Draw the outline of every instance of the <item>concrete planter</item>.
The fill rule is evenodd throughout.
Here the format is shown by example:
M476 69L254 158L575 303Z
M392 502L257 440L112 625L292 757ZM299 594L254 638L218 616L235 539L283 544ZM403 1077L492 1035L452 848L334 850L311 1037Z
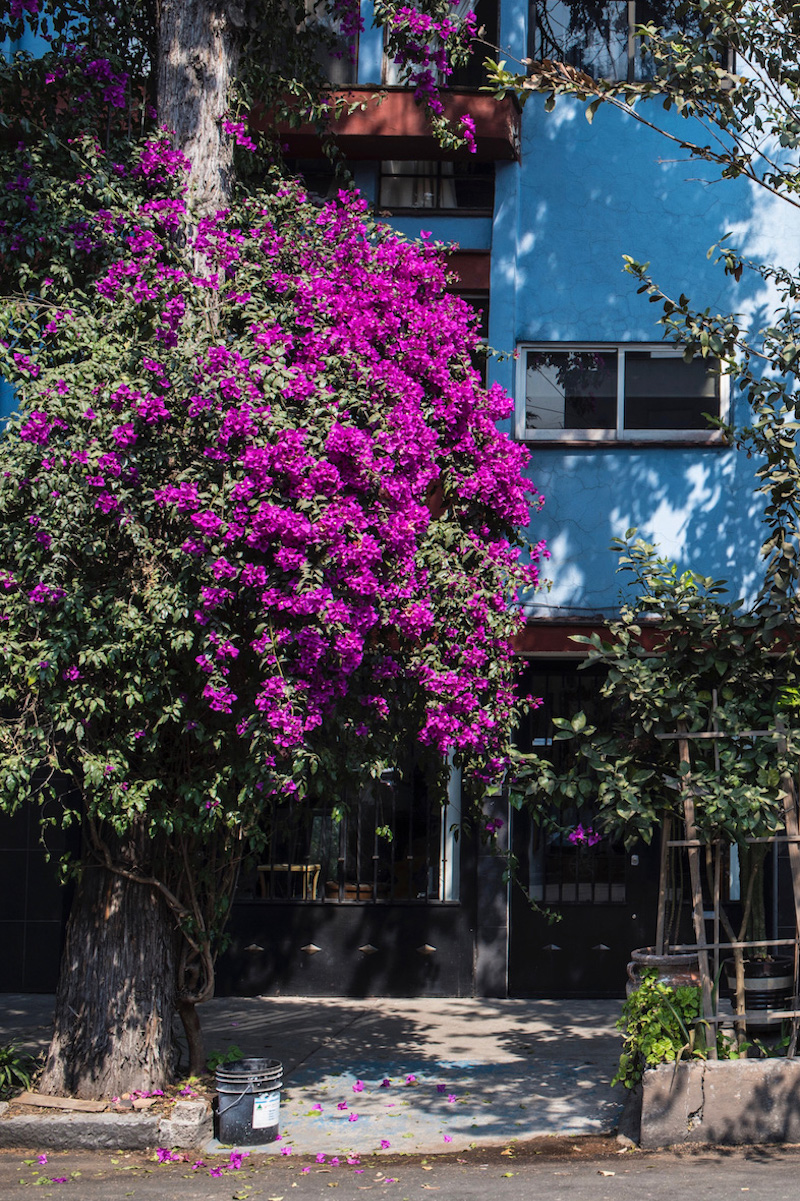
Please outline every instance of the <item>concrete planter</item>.
M678 1145L787 1143L800 1143L800 1059L782 1059L761 1060L691 1061L649 1069L644 1074L641 1092L641 1119L638 1142L644 1150Z
M110 1149L142 1150L160 1146L188 1150L200 1148L212 1138L212 1112L206 1101L180 1101L175 1104L169 1117L143 1113L127 1114L105 1113L44 1113L6 1117L7 1103L0 1103L0 1148L34 1147L40 1150Z

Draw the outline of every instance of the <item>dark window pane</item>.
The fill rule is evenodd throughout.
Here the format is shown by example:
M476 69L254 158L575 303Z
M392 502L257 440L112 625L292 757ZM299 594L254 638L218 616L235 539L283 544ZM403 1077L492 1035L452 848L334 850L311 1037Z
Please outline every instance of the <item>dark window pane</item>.
M340 87L356 83L357 40L342 33L340 20L332 15L321 0L305 0L306 20L306 28L316 39L314 58L324 77L330 84Z
M694 359L689 365L679 358L659 357L657 353L628 351L625 357L625 428L629 430L708 430L709 424L704 414L719 417L719 377L713 373L718 365L716 360Z
M486 74L483 64L487 57L495 57L490 48L498 44L498 0L478 0L470 6L475 14L479 33L483 30L480 40L475 42L473 54L465 66L456 68L446 80L446 87L454 89L463 88L477 88L486 85ZM488 42L488 46L480 44ZM463 11L459 5L459 12Z
M388 160L381 163L378 209L393 211L411 209L469 210L491 213L494 199L494 173L492 164L417 160Z
M698 14L676 15L681 6L678 0L636 0L636 4L628 4L626 0L610 0L606 3L596 3L591 0L538 0L535 6L532 57L536 60L548 58L565 62L582 70L599 79L653 79L655 62L633 35L635 28L650 23L666 31L667 36L696 36L699 23Z
M526 367L526 429L616 429L617 389L617 351L547 351L528 351Z
M536 23L532 58L537 59L551 58L565 62L597 78L612 79L625 79L627 75L628 51L628 11L627 0L613 0L609 3L594 3L589 0L553 0L537 3L535 11Z
M493 208L494 194L494 181L493 164L465 163L453 163L454 170L454 182L456 198L456 207L463 209L480 210L491 212Z
M285 160L286 167L290 174L295 175L301 178L310 195L318 199L329 199L335 196L339 188L343 186L344 181L337 178L334 167L327 158L311 159L287 158Z

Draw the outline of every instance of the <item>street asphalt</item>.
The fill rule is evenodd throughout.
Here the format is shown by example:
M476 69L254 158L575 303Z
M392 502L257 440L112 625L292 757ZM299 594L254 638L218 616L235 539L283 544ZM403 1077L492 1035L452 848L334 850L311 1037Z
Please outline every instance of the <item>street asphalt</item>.
M365 1190L386 1201L431 1201L431 1192L439 1191L447 1201L596 1201L671 1201L688 1197L696 1201L797 1201L800 1148L707 1149L700 1151L638 1152L611 1147L585 1154L582 1141L561 1147L555 1154L536 1147L530 1155L476 1152L456 1156L363 1158L358 1165L321 1166L313 1159L278 1160L254 1154L244 1159L240 1167L213 1175L196 1161L160 1163L144 1153L51 1153L43 1165L35 1155L0 1150L0 1195L4 1201L28 1201L35 1185L37 1195L69 1201L222 1201L362 1201Z
M621 1089L609 1087L619 1056L619 1035L614 1026L621 1002L564 1000L269 998L214 998L201 1008L208 1052L228 1052L235 1046L246 1056L278 1060L283 1066L279 1139L259 1149L271 1155L337 1158L370 1155L453 1153L507 1145L542 1137L611 1134L617 1127L624 1098ZM49 1037L53 998L39 995L0 994L0 1044L11 1042L31 1052L45 1048ZM221 1145L212 1142L204 1149L206 1154L222 1153Z

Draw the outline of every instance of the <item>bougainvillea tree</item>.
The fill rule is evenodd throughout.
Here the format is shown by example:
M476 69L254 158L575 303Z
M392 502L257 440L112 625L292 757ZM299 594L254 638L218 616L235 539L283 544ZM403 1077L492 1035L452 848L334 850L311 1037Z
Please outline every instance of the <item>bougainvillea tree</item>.
M459 762L475 796L505 770L515 697L510 641L520 620L515 597L536 584L541 547L525 546L518 536L536 502L522 474L527 452L496 431L510 404L500 389L483 387L471 360L479 339L467 305L447 292L447 271L435 247L407 243L372 223L355 192L316 207L257 150L240 115L219 115L200 143L161 128L123 59L134 52L159 75L156 98L176 87L160 50L176 41L118 40L116 59L89 46L99 26L57 26L52 49L36 60L15 60L2 71L5 187L0 228L0 371L16 390L18 409L0 445L0 739L0 804L9 809L36 795L45 821L80 824L86 850L70 922L44 1090L96 1096L162 1084L170 1072L170 1018L177 998L197 1069L203 1055L194 1005L212 993L214 961L242 857L262 845L273 806L353 789L397 762L410 733L444 791L447 756ZM115 37L121 9L101 8Z

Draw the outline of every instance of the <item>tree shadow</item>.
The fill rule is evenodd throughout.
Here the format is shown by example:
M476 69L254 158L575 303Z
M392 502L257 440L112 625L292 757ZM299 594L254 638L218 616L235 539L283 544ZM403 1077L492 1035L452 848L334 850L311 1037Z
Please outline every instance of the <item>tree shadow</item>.
M798 222L743 181L716 181L711 168L689 161L660 135L607 108L599 111L591 128L584 118L582 105L560 99L553 114L544 114L541 98L534 98L524 109L522 166L500 166L494 237L490 344L507 351L524 342L591 343L660 342L664 330L656 324L661 309L637 293L637 281L623 272L623 254L649 263L649 273L670 296L685 294L700 308L740 312L745 330L767 324L774 296L758 275L748 271L735 283L707 255L708 248L730 230L732 244L765 261L796 261L800 237ZM633 526L683 568L727 580L734 596L752 596L760 581L761 501L754 495L756 462L731 448L693 445L573 447L531 441L529 477L546 498L545 509L531 517L531 540L547 539L552 557L545 571L553 582L551 592L529 599L528 616L604 616L616 611L625 595L608 543ZM658 108L646 114L681 137L690 132L685 121ZM516 367L509 363L494 366L495 378L513 392ZM734 424L748 421L747 403L732 395Z

